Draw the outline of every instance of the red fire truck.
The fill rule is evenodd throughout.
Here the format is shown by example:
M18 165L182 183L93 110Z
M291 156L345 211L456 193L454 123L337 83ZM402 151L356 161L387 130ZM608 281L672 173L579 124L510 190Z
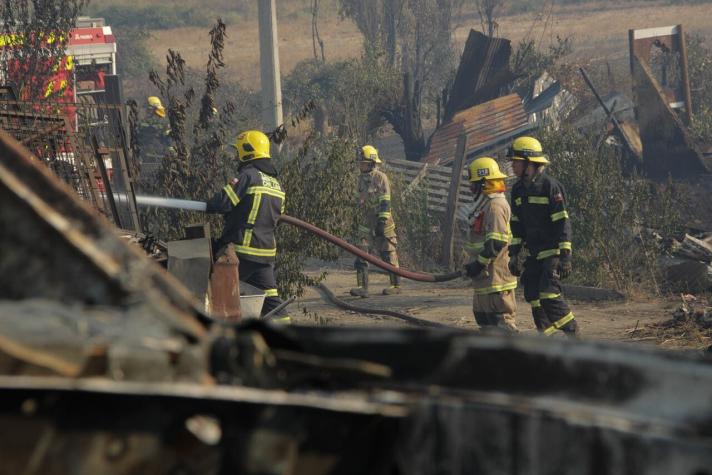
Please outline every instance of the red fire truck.
M111 27L106 25L103 18L79 17L75 26L70 32L64 55L43 84L38 85L30 97L28 91L17 91L20 100L38 100L40 95L47 100L49 109L64 114L75 133L80 127L80 117L76 103L90 104L105 103L105 76L116 74L116 61L117 45ZM30 70L31 64L23 62L21 58L14 58L5 67L8 73L8 78L0 78L0 83L13 83L13 77L21 77ZM0 48L12 48L23 44L24 39L20 34L0 34ZM60 147L55 157L56 161L69 163L74 167L74 153L68 142ZM84 116L90 126L103 124L92 107L84 107ZM51 42L55 36L48 32L42 41ZM111 160L106 160L105 164L111 176ZM33 109L39 111L46 107L38 103ZM36 150L37 155L42 157L43 151ZM101 186L100 179L97 171L97 180ZM58 107L57 103L67 104Z
M110 26L106 26L103 18L96 18L80 17L77 22L77 27L71 30L67 50L67 58L72 58L73 66L72 70L74 75L72 93L76 103L81 96L104 96L104 76L116 74L116 42Z
M89 96L94 98L96 102L101 102L100 97L104 92L104 76L116 73L116 41L110 26L106 26L103 18L80 17L75 28L71 29L64 57L60 60L52 75L46 81L43 87L43 96L55 102L80 103L82 96ZM15 59L6 66L10 77L2 80L12 82L12 77L24 75L29 66L20 59ZM0 34L0 48L12 48L22 44L24 40L21 35L7 34ZM33 99L25 96L24 91L18 91L21 99ZM47 33L47 42L53 41L53 33Z

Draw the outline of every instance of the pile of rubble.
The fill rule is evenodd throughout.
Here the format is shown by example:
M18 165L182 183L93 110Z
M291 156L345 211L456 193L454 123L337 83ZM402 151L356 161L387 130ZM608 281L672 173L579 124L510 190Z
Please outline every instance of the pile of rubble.
M712 290L712 234L695 237L686 233L681 242L673 239L670 248L672 256L663 257L660 262L667 289L674 291L698 293Z
M631 333L631 337L635 341L650 340L655 341L657 345L669 348L693 348L701 350L712 351L712 306L708 299L689 294L680 294L681 303L672 313L672 317L666 321L649 325L640 331L636 328Z
M712 307L706 299L700 299L693 295L685 293L682 297L682 304L676 309L670 322L677 325L686 324L693 324L701 329L708 330L712 329Z

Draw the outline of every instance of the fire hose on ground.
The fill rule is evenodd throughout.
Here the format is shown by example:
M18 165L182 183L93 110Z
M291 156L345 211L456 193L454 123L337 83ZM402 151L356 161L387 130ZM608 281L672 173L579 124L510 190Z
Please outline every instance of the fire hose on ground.
M443 282L457 279L464 274L460 271L444 274L434 274L410 271L394 266L335 236L311 224L288 215L282 215L279 221L305 230L386 271L394 273L406 279L422 282ZM441 326L433 322L416 318L403 313L386 310L373 309L351 305L339 299L324 285L320 284L317 288L323 296L332 303L344 309L361 313L375 313L395 317L414 324L430 326ZM140 195L136 195L136 204L142 206L168 208L202 212L206 211L207 206L205 202L189 200ZM119 202L126 200L126 194L114 193L114 199Z

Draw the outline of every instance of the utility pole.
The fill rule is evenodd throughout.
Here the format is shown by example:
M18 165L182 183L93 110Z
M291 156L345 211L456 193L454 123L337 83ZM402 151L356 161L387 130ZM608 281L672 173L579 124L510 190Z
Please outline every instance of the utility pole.
M262 98L262 115L265 129L271 131L283 123L281 84L279 60L276 6L276 0L258 0L259 33L260 47L261 80Z

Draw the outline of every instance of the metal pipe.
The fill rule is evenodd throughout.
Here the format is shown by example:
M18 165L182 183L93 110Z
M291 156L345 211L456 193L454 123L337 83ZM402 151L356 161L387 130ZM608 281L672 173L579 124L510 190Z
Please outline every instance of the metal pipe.
M409 271L392 265L325 231L309 223L287 215L281 215L280 221L305 230L345 250L382 269L408 279L423 282L442 282L456 279L463 275L462 271L445 274L433 274ZM178 199L136 195L136 203L141 206L149 206L206 212L206 202ZM115 194L118 200L125 199L125 195Z

